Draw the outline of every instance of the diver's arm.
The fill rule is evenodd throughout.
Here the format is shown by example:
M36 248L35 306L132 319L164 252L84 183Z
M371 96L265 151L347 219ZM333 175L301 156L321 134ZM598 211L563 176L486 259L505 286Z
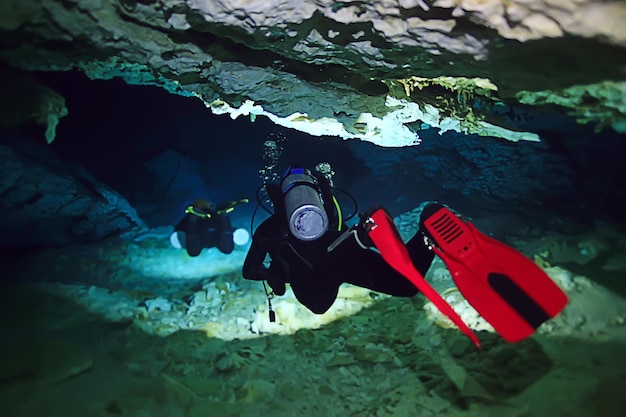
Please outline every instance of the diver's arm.
M275 219L271 217L260 224L253 236L251 245L243 265L242 274L245 279L252 280L267 280L270 274L269 269L265 267L264 262L265 258L269 251L266 242L273 240L273 236L279 233Z

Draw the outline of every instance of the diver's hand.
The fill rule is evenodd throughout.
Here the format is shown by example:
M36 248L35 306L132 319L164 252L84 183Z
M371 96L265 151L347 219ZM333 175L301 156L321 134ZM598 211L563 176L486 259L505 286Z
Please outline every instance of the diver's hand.
M275 295L280 296L284 295L286 291L286 285L284 281L276 278L277 277L271 276L267 281L269 285L272 289Z

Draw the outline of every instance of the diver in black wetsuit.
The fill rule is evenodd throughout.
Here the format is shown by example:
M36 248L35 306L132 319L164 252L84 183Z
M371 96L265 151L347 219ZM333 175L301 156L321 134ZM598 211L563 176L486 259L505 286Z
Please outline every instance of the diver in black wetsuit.
M203 199L197 199L194 203L186 207L184 216L174 228L174 232L170 239L172 245L178 248L184 247L189 255L193 257L198 256L204 248L217 247L223 254L230 254L234 249L235 244L241 245L247 243L249 235L244 229L233 229L229 215L235 205L247 201L247 199L225 203L216 209L213 204Z
M412 297L419 291L406 278L391 267L379 253L369 248L373 246L361 224L348 228L343 222L338 204L332 193L331 185L324 175L301 168L291 168L283 178L280 184L266 184L266 191L274 206L274 213L259 226L254 233L252 243L244 263L242 272L245 279L267 281L276 295L283 295L286 289L285 284L289 283L297 299L314 313L321 314L327 311L335 301L341 283L347 283L394 296ZM413 264L421 274L425 275L435 255L424 243L424 234L419 230L406 244ZM425 218L441 206L434 204L426 207L421 218ZM271 260L268 268L264 263L267 254Z
M417 233L404 244L391 217L381 206L361 215L360 222L348 229L344 223L339 205L333 195L330 183L323 175L300 168L291 168L278 184L264 185L274 207L274 213L257 228L243 267L243 275L247 280L267 280L276 295L284 295L288 282L297 299L314 313L325 313L335 301L340 285L345 282L390 295L412 297L419 290L480 349L482 343L453 308L423 279L436 253L448 268L459 291L478 313L508 342L516 343L532 335L541 324L558 314L567 305L568 297L539 266L516 250L483 234L471 224L446 207L436 203L426 205L422 212ZM271 304L272 293L267 291L270 321L276 320ZM267 254L270 258L269 267L264 266Z

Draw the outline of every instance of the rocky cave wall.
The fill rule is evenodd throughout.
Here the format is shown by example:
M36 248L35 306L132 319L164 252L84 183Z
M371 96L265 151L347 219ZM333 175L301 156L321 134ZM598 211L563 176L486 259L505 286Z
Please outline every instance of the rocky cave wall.
M570 109L583 121L624 129L622 101L626 42L626 31L621 23L626 15L626 6L620 1L563 0L558 2L539 0L526 1L424 0L335 2L323 0L295 2L275 0L254 2L222 1L14 1L2 1L2 49L0 60L25 70L65 70L77 67L93 78L122 77L130 82L159 84L173 93L200 97L215 112L229 112L233 114L264 114L281 124L312 133L361 138L386 146L411 144L418 139L414 122L424 122L441 128L513 139L538 139L533 132L518 133L512 122L489 113L493 105L548 104Z
M619 1L562 0L499 0L299 1L261 1L255 2L180 0L57 1L1 0L0 5L0 55L4 87L0 123L11 127L31 121L46 125L45 140L54 142L56 128L68 111L62 96L31 78L27 72L79 70L94 80L120 77L128 83L156 85L173 94L199 98L212 113L253 119L264 115L274 123L308 133L368 141L383 147L418 146L434 130L445 139L446 131L485 136L484 140L552 141L560 127L546 128L545 117L565 115L602 133L626 132L625 112L626 30L622 23L626 15L626 3ZM518 152L512 166L526 166L538 176L554 173L524 152ZM12 201L3 192L4 210L15 213L34 197L32 193ZM120 220L118 228L105 228L96 237L142 225L134 213L130 221ZM505 154L485 152L489 166ZM84 190L85 179L77 174L74 188ZM3 188L15 191L24 181L14 181ZM127 209L119 209L119 219L127 219ZM5 166L12 151L3 152ZM505 166L514 160L504 158L499 164ZM489 193L477 185L472 192Z

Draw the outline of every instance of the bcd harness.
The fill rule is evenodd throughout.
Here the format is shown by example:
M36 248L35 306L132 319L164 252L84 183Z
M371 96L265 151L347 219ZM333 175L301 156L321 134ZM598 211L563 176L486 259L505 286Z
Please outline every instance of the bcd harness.
M229 202L224 205L224 207L212 212L218 215L228 214L232 212L236 205L249 202L250 201L246 198L238 200ZM211 212L207 212L201 211L194 207L194 205L190 205L186 207L185 212L187 214L191 214L203 218L212 218L213 214Z

